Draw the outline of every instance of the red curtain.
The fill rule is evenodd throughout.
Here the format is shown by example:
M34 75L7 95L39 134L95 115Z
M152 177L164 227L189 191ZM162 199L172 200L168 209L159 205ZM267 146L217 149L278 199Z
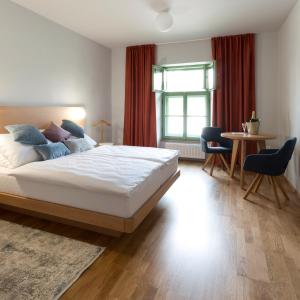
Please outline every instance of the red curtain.
M251 118L251 113L255 108L255 34L245 34L243 35L229 36L212 38L212 56L216 63L216 89L213 94L213 102L212 115L213 125L221 127L223 131L242 131L242 123L247 121Z
M123 141L124 145L142 146L151 147L157 147L156 118L155 94L152 90L152 67L155 63L155 57L156 45L143 45L139 46L126 47L126 68L125 91L125 104L124 127Z

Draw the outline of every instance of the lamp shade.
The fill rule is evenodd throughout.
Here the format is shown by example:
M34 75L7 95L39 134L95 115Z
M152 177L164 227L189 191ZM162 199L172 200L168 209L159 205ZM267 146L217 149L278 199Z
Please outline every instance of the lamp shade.
M158 29L162 32L168 32L172 27L173 23L173 19L172 15L168 12L165 11L158 14L156 18L156 22Z

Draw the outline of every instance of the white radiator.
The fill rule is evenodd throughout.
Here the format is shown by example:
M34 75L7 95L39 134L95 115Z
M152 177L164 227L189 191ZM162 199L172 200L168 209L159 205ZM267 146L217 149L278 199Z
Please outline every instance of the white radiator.
M201 159L205 159L205 154L206 153L202 152L200 143L188 143L170 142L161 142L161 147L169 149L178 150L180 153L180 157L182 158Z

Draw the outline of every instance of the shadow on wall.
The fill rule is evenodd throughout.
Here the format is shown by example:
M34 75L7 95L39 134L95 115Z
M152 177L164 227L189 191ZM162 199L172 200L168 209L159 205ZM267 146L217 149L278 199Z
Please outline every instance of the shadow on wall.
M298 192L300 189L300 176L299 178L300 172L300 149L299 145L297 145L294 153L293 162L294 166L295 182L296 180L295 185Z
M114 144L118 145L122 145L123 143L123 128L120 126L116 124L113 124L112 129L113 136L113 140Z

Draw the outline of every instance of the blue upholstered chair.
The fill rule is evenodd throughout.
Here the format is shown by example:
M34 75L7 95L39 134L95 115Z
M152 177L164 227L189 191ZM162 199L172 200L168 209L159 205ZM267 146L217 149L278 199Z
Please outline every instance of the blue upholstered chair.
M279 208L281 208L281 204L279 200L278 195L277 187L280 189L287 201L290 201L279 180L279 179L284 173L292 156L297 140L297 138L288 139L280 149L268 149L262 150L259 154L251 155L247 156L244 165L244 171L251 171L257 173L254 179L250 185L244 197L245 200L251 192L256 193L258 190L264 177L265 176L269 176L273 189L277 203Z
M224 154L231 153L232 149L232 141L221 137L221 129L217 127L205 127L202 132L201 139L202 151L207 154L207 158L204 164L202 169L204 170L209 163L212 162L211 171L210 169L210 174L212 177L214 166L215 166L216 158L218 157L225 167L226 170L229 174L230 170L229 167L224 157ZM208 144L212 142L214 145L212 146Z

